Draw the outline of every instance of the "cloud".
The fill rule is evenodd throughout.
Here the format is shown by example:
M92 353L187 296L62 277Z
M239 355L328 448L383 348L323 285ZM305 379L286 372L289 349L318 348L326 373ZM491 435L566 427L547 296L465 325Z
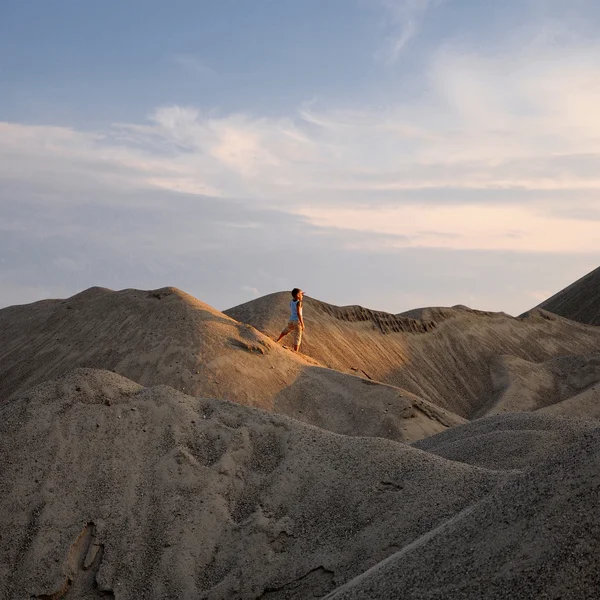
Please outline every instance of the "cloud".
M376 52L375 57L388 65L394 64L399 58L403 49L417 34L421 23L427 10L440 5L444 0L381 0L382 5L386 12L385 28L388 32L381 48Z
M206 62L197 56L188 54L175 54L173 57L173 62L187 73L204 78L216 76L216 71L206 64Z
M130 206L161 209L165 197L148 192L160 190L210 197L212 203L234 200L265 210L277 208L330 232L336 228L346 231L345 248L435 247L462 249L585 252L600 251L600 241L591 224L600 212L600 122L596 108L600 103L600 44L595 40L561 33L532 36L523 30L504 54L473 52L447 45L435 54L425 75L428 93L381 109L320 107L312 102L281 118L240 113L224 114L188 106L162 106L138 123L119 123L97 132L69 128L0 122L0 180L7 200L35 203L45 212L60 204L107 206L125 202ZM21 225L0 218L0 229L8 232ZM405 4L415 11L425 3ZM229 230L252 227L243 223ZM179 196L167 195L172 205ZM53 224L59 231L65 224Z
M117 289L129 288L152 289L174 284L218 309L224 309L252 298L255 294L290 289L298 285L317 298L337 304L358 304L396 313L420 306L466 304L478 308L519 314L539 303L539 290L548 290L550 295L597 266L599 255L490 251L394 246L395 236L369 232L317 227L301 217L231 201L148 189L137 193L148 200L147 208L136 201L132 207L131 193L115 190L111 205L56 204L48 213L27 202L7 206L1 187L2 215L21 226L0 235L0 306L28 302L47 297L66 297L93 285ZM65 258L86 266L82 269L64 270ZM257 223L256 227L229 228L230 223Z
M250 294L252 298L256 298L260 296L260 294L257 288L251 286L245 285L240 288L242 292L245 292L246 294Z
M389 245L400 247L446 247L456 249L504 250L522 252L545 252L584 253L600 251L600 230L597 222L579 219L572 220L562 216L549 215L535 206L531 207L514 205L504 206L493 205L489 206L460 205L419 207L409 205L379 209L375 211L369 208L337 208L330 211L321 209L299 208L297 214L304 216L315 225L328 228L337 227L349 230L386 234L392 236L385 242Z
M600 44L552 22L518 31L504 48L445 45L432 53L418 87L424 93L390 95L388 104L379 108L309 102L282 116L258 115L242 111L227 114L197 106L163 105L136 120L94 130L0 122L0 306L50 296L65 296L90 286L153 288L173 284L222 309L261 293L302 285L313 296L338 304L356 303L396 312L424 305L468 303L478 308L522 312L597 266L600 253L600 119L596 110L600 102ZM432 2L388 2L388 60L397 60L406 44L415 37ZM202 77L214 76L195 56L182 55L172 58L178 66Z

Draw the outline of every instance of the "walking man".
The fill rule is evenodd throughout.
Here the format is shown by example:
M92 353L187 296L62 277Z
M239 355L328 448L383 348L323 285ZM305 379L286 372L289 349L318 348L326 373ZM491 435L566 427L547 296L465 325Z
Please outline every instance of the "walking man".
M298 353L301 342L304 329L304 323L302 313L302 301L304 293L301 289L295 288L291 291L293 300L290 303L290 319L287 326L281 333L277 341L278 342L287 335L291 333L293 334L294 351Z

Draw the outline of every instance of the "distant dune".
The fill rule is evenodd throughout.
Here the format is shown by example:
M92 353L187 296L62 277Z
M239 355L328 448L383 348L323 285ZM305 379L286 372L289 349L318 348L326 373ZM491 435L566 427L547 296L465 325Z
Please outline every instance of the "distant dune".
M498 359L504 356L512 356L525 361L540 362L559 356L576 354L583 355L600 352L600 329L570 321L541 310L532 311L528 316L517 319L502 313L490 313L472 310L465 307L420 309L399 315L372 311L358 306L338 307L309 298L305 298L306 335L302 351L328 367L349 373L355 373L405 389L437 405L466 418L482 416L505 386L496 376ZM225 311L227 315L253 326L271 336L275 335L287 318L290 293L275 293ZM520 410L514 404L512 410ZM424 318L415 319L405 315Z
M572 320L591 325L600 326L600 267L599 267L539 305L540 308Z
M561 448L580 439L582 434L597 430L600 426L600 422L593 420L577 418L556 417L539 412L533 413L521 412L487 417L453 428L434 436L415 442L413 446L433 453L444 458L493 470L529 469L559 452Z
M600 404L582 402L582 396L597 397L600 392L600 353L581 356L561 356L539 363L530 362L511 356L499 357L492 366L492 375L496 392L494 396L488 404L482 407L479 416L508 412L543 410L575 417L600 418ZM565 402L578 396L580 400L569 403L569 410L564 412Z

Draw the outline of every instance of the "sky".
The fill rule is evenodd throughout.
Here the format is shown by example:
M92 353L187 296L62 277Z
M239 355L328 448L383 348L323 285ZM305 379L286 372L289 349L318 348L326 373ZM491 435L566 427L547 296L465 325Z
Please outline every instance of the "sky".
M419 307L461 305L519 315L600 265L600 4L594 0L503 0L137 0L1 0L0 5L0 307L75 294L91 286L150 289L174 285L221 310L269 293L299 287L312 297L339 305L357 304L396 313Z

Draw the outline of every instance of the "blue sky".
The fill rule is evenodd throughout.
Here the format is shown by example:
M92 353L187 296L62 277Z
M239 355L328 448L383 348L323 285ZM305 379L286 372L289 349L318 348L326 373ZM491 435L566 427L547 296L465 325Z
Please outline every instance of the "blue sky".
M312 296L339 304L359 303L396 313L423 305L467 304L476 308L521 313L600 263L600 43L594 33L600 25L600 6L593 1L515 0L494 3L471 0L245 0L159 1L4 0L0 7L0 306L71 294L95 284L113 288L176 285L221 309L262 294L299 285Z

